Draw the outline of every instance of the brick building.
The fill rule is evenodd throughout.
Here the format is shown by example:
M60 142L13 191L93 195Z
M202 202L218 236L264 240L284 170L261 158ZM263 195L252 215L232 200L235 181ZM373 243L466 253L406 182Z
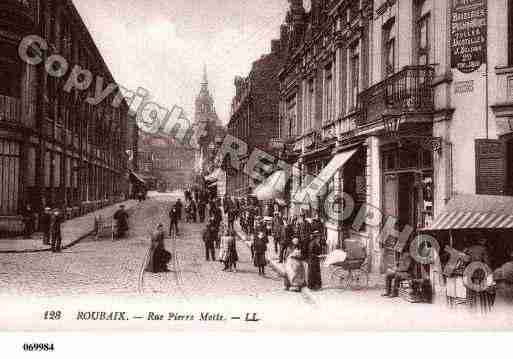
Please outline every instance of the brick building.
M245 142L248 147L247 157L241 159L241 166L246 166L249 156L255 148L271 153L274 151L271 145L273 139L277 139L279 134L278 106L279 102L279 83L277 75L282 65L284 57L280 40L272 40L271 45L271 52L263 56L252 64L251 70L247 77L236 77L234 81L236 93L232 101L232 107L230 120L227 126L227 133ZM230 169L227 175L227 193L232 196L242 197L248 194L259 184L243 172L242 167L238 170Z
M94 97L96 76L102 76L105 85L115 82L109 70L74 5L71 0L4 0L0 5L0 234L19 232L24 227L20 216L27 203L38 211L44 206L59 206L67 208L67 215L72 216L95 209L116 201L128 194L129 189L127 169L133 168L137 155L137 135L135 120L129 119L127 103L121 98L112 106L117 91L99 104L94 106L85 101L89 96ZM27 34L37 34L47 43L48 50L43 49L39 63L33 66L22 60L18 52L20 42ZM63 91L71 70L76 63L93 73L93 84L86 90ZM63 75L55 65L47 71L44 64L49 59L55 60L57 54L61 55L70 66Z

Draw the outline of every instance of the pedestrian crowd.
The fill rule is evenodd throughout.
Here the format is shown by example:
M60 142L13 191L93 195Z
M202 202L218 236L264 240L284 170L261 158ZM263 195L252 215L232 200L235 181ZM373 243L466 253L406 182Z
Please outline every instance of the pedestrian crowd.
M274 211L273 217L262 217L262 210L255 201L233 199L226 197L222 200L216 197L207 198L200 196L192 196L190 192L185 191L185 204L178 200L169 210L170 223L169 236L180 234L179 223L182 219L182 211L184 211L186 223L205 223L201 238L204 245L205 261L218 261L222 263L221 270L236 272L237 264L239 260L236 243L235 222L238 220L243 231L250 240L251 259L260 276L266 276L265 268L268 264L267 252L272 249L278 257L278 261L285 265L284 285L286 290L300 291L305 287L315 290L321 289L322 285L320 263L320 257L325 252L326 243L323 224L318 217L308 221L304 212L298 217L284 218L279 210ZM172 256L164 247L164 237L163 226L160 225L151 237L150 259L146 270L153 272L167 271L167 265Z

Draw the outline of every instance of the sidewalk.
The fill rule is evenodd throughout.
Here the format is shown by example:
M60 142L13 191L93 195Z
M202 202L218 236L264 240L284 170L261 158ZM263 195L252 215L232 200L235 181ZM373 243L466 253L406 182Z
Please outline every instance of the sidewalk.
M105 218L110 218L122 203L126 208L129 213L137 206L138 202L134 200L130 200L106 207L97 211L91 212L84 216L75 218L64 222L62 226L62 248L69 248L84 238L91 234L94 230L94 221L96 217L101 215ZM0 253L23 253L49 251L50 247L42 243L42 233L34 233L31 239L24 239L22 236L15 239L0 239Z
M328 299L328 297L340 295L340 291L346 290L349 291L352 289L341 289L331 283L330 276L331 278L332 268L321 265L321 274L323 282L323 288L319 291L312 291L306 287L302 289L303 293L310 297L314 302L318 303L322 300ZM272 269L281 276L285 276L285 267L283 263L279 263L278 257L274 252L273 244L270 244L266 253L266 256ZM379 274L369 273L369 279L368 288L362 289L362 291L367 290L372 290L374 291L378 289L384 288L384 280L383 276ZM234 226L236 232L239 237L247 246L251 246L251 240L247 239L237 220Z

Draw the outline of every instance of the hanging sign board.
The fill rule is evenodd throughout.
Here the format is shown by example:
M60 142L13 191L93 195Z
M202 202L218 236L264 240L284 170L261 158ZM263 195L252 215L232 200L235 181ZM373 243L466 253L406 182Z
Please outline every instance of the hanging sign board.
M456 68L463 73L470 73L475 71L484 63L486 63L487 43L487 0L452 0L451 25L451 67Z

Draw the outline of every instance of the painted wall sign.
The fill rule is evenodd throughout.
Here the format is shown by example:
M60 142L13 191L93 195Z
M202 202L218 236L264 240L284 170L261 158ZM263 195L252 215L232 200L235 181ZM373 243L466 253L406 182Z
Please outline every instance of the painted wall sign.
M451 25L451 67L456 68L463 73L471 73L478 69L482 64L486 62L487 45L487 0L452 0Z

